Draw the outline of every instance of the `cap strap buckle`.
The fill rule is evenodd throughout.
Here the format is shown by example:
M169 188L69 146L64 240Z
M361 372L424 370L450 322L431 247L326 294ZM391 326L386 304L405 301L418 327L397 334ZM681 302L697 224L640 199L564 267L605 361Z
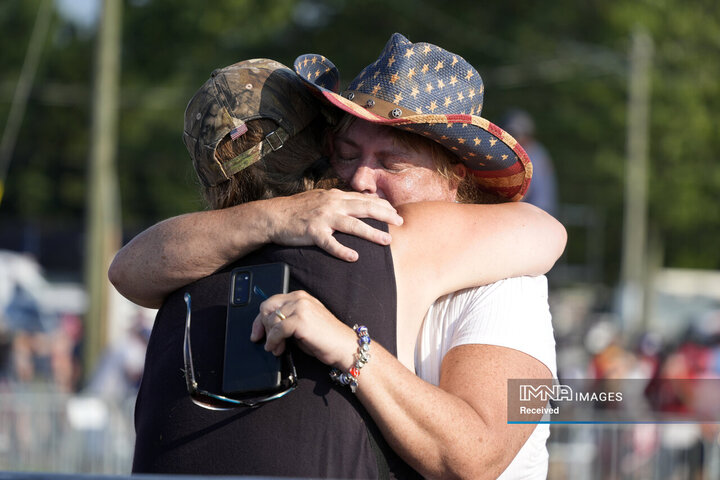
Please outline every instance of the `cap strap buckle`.
M269 133L264 140L270 147L274 151L276 151L283 147L284 141L288 138L287 134L283 135L284 131L279 129Z
M256 162L265 156L269 151L267 147L273 151L276 151L283 147L284 143L291 137L284 128L278 126L278 129L270 133L259 143L226 162L222 166L223 172L228 180L233 175Z

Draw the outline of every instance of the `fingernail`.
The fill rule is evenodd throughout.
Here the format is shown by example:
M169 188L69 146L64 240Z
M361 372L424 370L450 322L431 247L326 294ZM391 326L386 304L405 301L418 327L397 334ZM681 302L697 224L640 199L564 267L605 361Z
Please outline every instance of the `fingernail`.
M386 245L391 243L392 239L391 235L387 233L385 233L382 238L383 241Z

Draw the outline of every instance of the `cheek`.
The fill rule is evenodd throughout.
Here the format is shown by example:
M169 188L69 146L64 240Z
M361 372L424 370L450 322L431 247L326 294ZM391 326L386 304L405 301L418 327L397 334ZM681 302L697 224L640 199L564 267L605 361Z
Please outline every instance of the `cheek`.
M419 174L410 174L399 180L397 187L399 191L403 193L408 197L415 197L420 195L423 191L428 189L429 185L425 183L424 179Z
M413 169L400 175L394 175L386 177L382 187L391 204L395 205L404 203L420 201L450 201L455 200L446 181L442 178L423 169Z
M346 182L349 182L353 175L355 170L354 166L349 165L337 162L331 159L330 164L336 175L342 180Z

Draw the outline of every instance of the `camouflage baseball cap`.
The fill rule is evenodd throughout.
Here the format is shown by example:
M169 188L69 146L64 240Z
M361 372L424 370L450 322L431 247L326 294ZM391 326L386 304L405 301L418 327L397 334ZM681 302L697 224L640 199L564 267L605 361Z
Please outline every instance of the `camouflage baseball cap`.
M183 139L192 159L196 173L205 187L215 186L228 180L236 173L282 147L285 142L310 124L319 113L319 104L295 72L282 64L268 59L250 59L213 71L211 76L189 101L185 113ZM215 156L216 146L228 134L234 139L248 131L245 122L262 118L273 120L278 125L275 130L267 134L261 142L232 159L221 162Z

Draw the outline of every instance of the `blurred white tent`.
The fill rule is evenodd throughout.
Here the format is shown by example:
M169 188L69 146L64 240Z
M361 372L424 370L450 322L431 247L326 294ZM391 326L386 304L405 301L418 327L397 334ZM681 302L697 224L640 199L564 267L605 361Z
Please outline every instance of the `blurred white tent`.
M81 284L68 282L52 283L47 281L40 266L32 256L10 251L0 250L0 322L7 329L39 329L48 330L54 322L63 314L83 315L87 308L87 296Z

